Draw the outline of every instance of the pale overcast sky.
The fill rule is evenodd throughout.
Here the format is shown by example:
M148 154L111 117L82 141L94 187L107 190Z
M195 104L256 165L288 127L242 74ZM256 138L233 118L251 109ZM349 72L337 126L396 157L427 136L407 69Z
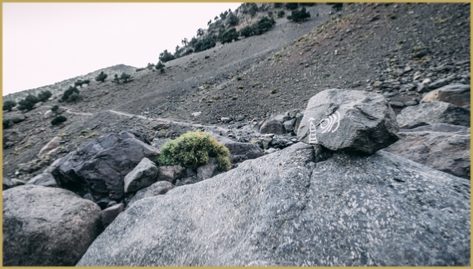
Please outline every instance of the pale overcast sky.
M195 36L198 28L207 28L207 22L230 8L234 11L241 3L233 3L3 3L3 95L14 92L40 87L117 64L124 64L143 68L149 63L157 63L159 54L165 49L174 53L176 45L182 46L181 39Z

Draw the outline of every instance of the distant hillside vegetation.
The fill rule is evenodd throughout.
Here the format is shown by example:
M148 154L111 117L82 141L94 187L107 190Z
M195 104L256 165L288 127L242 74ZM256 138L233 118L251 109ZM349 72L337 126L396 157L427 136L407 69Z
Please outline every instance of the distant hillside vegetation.
M43 86L38 88L30 89L19 92L14 93L3 96L3 101L11 100L17 102L29 95L29 94L36 95L43 91L49 91L53 94L53 98L60 96L63 92L69 88L69 86L74 86L74 82L81 80L89 80L93 83L96 83L95 78L98 75L103 71L104 73L108 75L108 78L112 78L115 74L120 75L123 73L133 74L137 68L135 67L122 64L118 64L113 66L97 70L84 75L79 76L58 82L51 85Z

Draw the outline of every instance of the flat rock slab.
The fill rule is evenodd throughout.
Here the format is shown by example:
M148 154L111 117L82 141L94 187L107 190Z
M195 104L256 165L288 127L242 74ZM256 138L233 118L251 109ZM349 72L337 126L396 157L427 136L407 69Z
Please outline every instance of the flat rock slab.
M369 156L355 156L336 152L332 157L317 163L313 146L299 143L275 153L244 162L237 168L201 182L172 189L166 195L145 198L136 202L120 215L91 246L78 264L82 266L351 266L384 265L397 266L468 265L470 261L470 181L432 169L392 154L381 151Z
M100 208L93 202L86 200L67 190L33 185L26 185L3 191L3 266L74 266L79 260L92 242L102 231L102 225L100 221Z
M363 91L334 89L323 91L312 97L309 101L297 134L300 141L309 144L319 144L333 151L337 151L341 150L362 152L370 155L378 150L388 146L398 140L397 132L398 128L394 112L386 100L382 95Z
M416 106L408 107L402 110L397 116L397 120L400 126L406 125L412 122L424 122L429 124L440 123L445 123L470 127L470 110L460 107L454 105L446 102L437 101L437 102L422 103Z

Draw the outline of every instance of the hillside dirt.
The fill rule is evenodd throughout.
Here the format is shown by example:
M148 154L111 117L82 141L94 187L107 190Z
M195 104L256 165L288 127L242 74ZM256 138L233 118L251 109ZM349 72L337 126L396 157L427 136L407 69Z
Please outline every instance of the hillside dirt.
M38 173L55 159L39 159L36 154L55 136L61 136L63 141L55 156L59 158L83 145L95 137L113 131L139 129L154 137L155 133L149 122L154 118L238 128L254 119L260 119L292 110L303 110L307 104L308 99L320 91L331 88L355 89L383 93L391 102L414 103L419 101L425 93L411 88L417 83L427 79L431 81L446 79L452 83L470 84L470 4L374 4L361 4L344 4L342 11L334 12L329 5L320 4L310 7L311 17L309 21L299 24L289 22L286 18L278 19L275 27L264 35L254 36L224 45L218 43L215 48L167 62L164 75L158 71L144 70L133 74L134 80L125 84L116 84L109 81L102 83L92 82L88 87L81 89L82 101L75 103L59 103L57 99L50 101L26 113L27 119L4 131L4 146L6 134L12 144L3 149L3 175L28 178ZM63 113L69 120L58 126L51 126L50 121L44 114L55 104L67 107L67 111ZM37 162L36 168L18 171L28 163ZM223 123L221 117L231 117L230 123ZM199 116L192 116L193 112L201 112ZM397 113L403 107L394 107Z

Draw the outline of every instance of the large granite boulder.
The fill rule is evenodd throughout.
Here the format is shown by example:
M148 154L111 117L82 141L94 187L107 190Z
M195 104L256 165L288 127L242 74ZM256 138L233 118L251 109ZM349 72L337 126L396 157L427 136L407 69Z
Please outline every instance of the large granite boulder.
M388 103L384 96L370 92L352 90L330 89L321 92L312 97L309 101L298 131L297 135L300 141L309 144L318 144L333 151L337 151L341 150L362 152L366 154L372 154L378 150L388 146L398 140L397 132L398 128L394 112Z
M395 266L468 265L470 261L470 182L430 168L389 153L381 151L369 156L354 156L339 152L328 158L318 158L313 146L299 143L275 153L244 162L234 169L193 185L187 185L172 189L165 195L141 199L120 214L89 248L78 264L80 266L293 266L346 266L385 265Z
M73 191L82 196L89 192L97 199L105 197L118 200L124 197L124 177L144 158L154 159L159 155L158 150L147 144L148 140L144 138L144 135L136 135L136 131L131 132L125 131L117 133L111 133L94 140L90 142L78 150L70 153L60 160L55 166L51 173L57 181L59 186Z
M100 208L93 202L86 200L67 190L33 185L26 185L3 191L3 266L72 266L77 263L92 242L100 233L103 229L100 220Z
M397 119L399 126L403 126L408 124L412 122L424 122L429 124L440 123L445 123L470 127L470 110L445 102L438 101L436 102L422 103L416 106L411 106L404 109L397 115Z
M444 172L460 177L470 179L470 128L462 126L446 124L434 124L407 130L399 133L401 139L383 150L387 151Z

